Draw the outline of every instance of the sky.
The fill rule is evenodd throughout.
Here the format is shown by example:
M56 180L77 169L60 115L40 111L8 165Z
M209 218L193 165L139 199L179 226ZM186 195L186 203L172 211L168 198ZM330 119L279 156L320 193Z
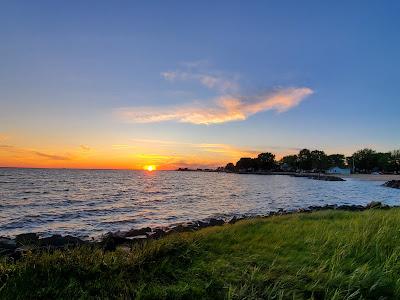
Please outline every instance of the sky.
M388 151L400 148L400 58L400 33L400 1L42 1L0 1L0 167L108 168L141 169L151 164L160 169L174 169L178 167L216 167L267 151L275 153L277 157L298 152L301 148L322 149L329 154L338 153L350 154L363 147L371 147L379 151Z

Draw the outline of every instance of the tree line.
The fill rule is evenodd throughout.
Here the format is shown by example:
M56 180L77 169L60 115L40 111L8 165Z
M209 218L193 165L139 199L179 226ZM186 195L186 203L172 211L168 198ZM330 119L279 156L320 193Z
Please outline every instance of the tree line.
M288 155L277 161L275 155L269 152L261 153L255 158L244 157L239 159L236 164L228 163L223 170L230 172L247 171L302 171L323 172L333 167L346 168L350 168L352 172L361 173L381 172L390 173L400 173L400 150L395 150L388 152L378 152L368 148L357 151L350 156L346 156L342 154L335 154L327 155L323 150L314 150L304 149L300 150L298 154L294 155Z

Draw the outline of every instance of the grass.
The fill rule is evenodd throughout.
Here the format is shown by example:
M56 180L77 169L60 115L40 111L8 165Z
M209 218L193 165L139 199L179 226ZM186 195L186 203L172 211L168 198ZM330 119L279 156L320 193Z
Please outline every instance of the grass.
M172 235L157 241L149 241L142 245L136 245L131 251L121 250L103 253L100 249L87 247L51 253L30 254L15 263L3 259L0 263L0 299L11 299L43 298L48 299L134 298L139 299L400 299L400 209L394 208L389 210L370 210L362 212L324 211L242 221L235 224L203 229L197 232Z

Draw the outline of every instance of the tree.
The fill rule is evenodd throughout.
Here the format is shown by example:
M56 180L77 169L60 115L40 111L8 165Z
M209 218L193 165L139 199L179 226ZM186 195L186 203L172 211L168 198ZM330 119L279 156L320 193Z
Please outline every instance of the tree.
M391 167L394 172L399 173L400 171L400 148L399 150L395 150L391 151L391 164L390 162Z
M233 163L228 163L225 167L225 171L232 172L236 171L235 170L235 167Z
M361 172L370 172L375 168L377 167L378 163L378 158L375 151L371 149L367 148L355 152L350 158L350 161L355 163L354 164L356 169Z
M332 154L327 157L328 159L329 168L332 167L337 167L344 168L345 166L345 155L341 154Z
M257 168L257 163L256 159L248 158L240 158L240 159L236 164L236 169L239 170L247 170L251 169L253 170Z
M328 169L328 160L327 156L324 151L316 150L314 150L310 152L311 162L312 169L317 169L315 170L322 171Z
M387 153L376 153L376 161L377 163L374 169L381 171L387 171L385 172L394 171L392 170L391 169L391 153L389 152Z
M298 157L298 165L301 170L311 170L312 168L312 159L310 150L306 149L303 149L299 152Z
M291 171L299 169L298 168L298 156L296 155L287 155L289 156L284 156L280 161L281 167L282 167L286 168L284 169L293 170Z
M275 155L269 152L265 152L267 153L260 153L257 158L257 160L258 168L262 170L271 170L275 168L276 167L275 156Z

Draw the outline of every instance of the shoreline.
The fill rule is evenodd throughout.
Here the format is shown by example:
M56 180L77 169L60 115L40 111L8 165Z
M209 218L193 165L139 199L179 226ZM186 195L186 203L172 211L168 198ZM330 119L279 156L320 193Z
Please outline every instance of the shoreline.
M289 299L347 299L353 294L365 299L398 299L400 295L398 276L400 237L398 233L399 208L381 209L377 208L362 211L334 210L324 210L263 218L253 218L222 226L215 226L196 231L172 234L160 239L126 245L116 245L116 251L109 251L98 245L89 244L78 247L69 247L62 250L47 248L40 251L30 251L18 259L7 257L0 258L0 299L58 298L69 299L81 298L110 299L118 298L129 299Z
M206 228L227 225L232 225L239 221L258 219L265 219L277 216L281 216L332 210L340 211L359 212L371 209L390 209L398 207L386 205L380 202L372 202L364 206L362 205L337 205L311 206L304 208L289 210L280 210L274 211L261 215L251 215L233 216L226 219L216 218L211 218L204 220L200 220L177 224L167 227L146 227L137 229L133 228L127 231L108 232L97 239L86 240L75 236L69 235L62 236L57 234L52 235L48 237L41 237L36 233L25 233L17 235L13 238L0 236L0 258L6 256L15 259L19 259L28 253L33 252L64 250L81 246L88 245L103 249L103 251L114 251L121 246L131 247L132 245L152 240L157 240L176 233L191 232L197 231Z
M377 206L380 208L386 208L397 207L397 205L390 206L379 202L374 201L364 206L357 204L342 205L338 204L315 205L294 209L289 208L270 211L263 214L253 214L221 215L217 217L210 216L204 219L184 222L179 222L164 226L156 225L151 228L147 227L138 228L133 227L128 230L122 231L110 231L94 237L83 237L73 233L64 235L51 233L43 234L36 232L24 232L14 236L4 235L0 235L0 257L4 249L21 251L30 250L34 248L49 247L58 248L71 245L92 244L96 244L101 245L106 244L106 240L112 241L112 244L131 243L147 240L157 239L176 232L195 231L206 227L217 226L225 224L233 224L240 220L259 218L266 218L277 215L285 215L297 213L311 212L330 209L337 210L362 211ZM400 189L400 181L394 180L385 182L382 186L389 188ZM286 173L274 173L270 175L288 175L296 177L305 177L310 178L310 174L301 174L301 176L294 176L298 174ZM260 173L243 173L243 174L266 175L271 174ZM370 175L367 175L365 180L370 181ZM18 246L30 246L25 249ZM380 175L371 175L375 177ZM111 248L106 246L104 248Z

